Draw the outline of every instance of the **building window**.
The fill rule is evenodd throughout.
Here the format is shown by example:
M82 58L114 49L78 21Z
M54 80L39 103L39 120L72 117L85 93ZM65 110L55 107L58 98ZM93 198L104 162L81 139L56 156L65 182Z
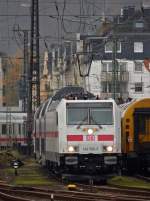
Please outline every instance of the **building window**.
M102 91L103 93L107 93L107 82L102 82Z
M4 84L3 86L3 96L7 95L6 94L6 88Z
M141 82L137 82L139 83L135 83L135 92L143 92L143 83Z
M140 62L136 61L135 64L135 72L142 72L142 68L143 66L142 62Z
M112 62L105 62L103 63L102 64L102 72L112 72L113 70L113 66ZM126 72L127 67L127 63L125 62L118 62L120 63L116 63L116 68L118 69L115 69L119 72Z
M107 64L108 70L108 72L112 72L113 70L113 66L112 62L110 62Z
M113 84L109 82L102 82L102 93L113 93L114 91ZM119 83L116 87L116 88L115 92L118 93L120 93L120 89L121 91Z
M125 62L119 62L118 71L122 72L126 72L127 68L127 63Z
M54 62L55 68L57 68L58 60L58 53L59 52L55 51L55 57Z
M102 63L102 67L101 71L103 72L107 72L107 63L105 62L106 63Z
M112 62L104 62L102 65L102 72L112 72Z
M6 106L6 104L7 103L3 102L3 106Z
M113 89L112 88L112 84L110 83L108 83L108 93L111 93Z
M113 42L107 42L105 45L105 53L112 53L113 51ZM121 53L121 43L119 42L117 42L117 53Z
M2 124L2 135L6 135L7 133L7 125L6 124Z
M143 53L143 42L134 42L134 53Z
M111 42L107 42L105 45L105 53L111 53L113 49L113 43Z
M47 82L45 85L45 90L48 91L50 90L50 87Z
M142 22L136 22L135 25L135 27L140 29L144 28L144 23Z

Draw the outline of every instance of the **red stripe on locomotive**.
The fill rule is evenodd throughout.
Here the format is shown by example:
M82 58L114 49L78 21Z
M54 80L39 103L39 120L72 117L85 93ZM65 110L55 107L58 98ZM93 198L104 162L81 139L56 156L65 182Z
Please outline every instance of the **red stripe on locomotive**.
M83 135L67 135L67 141L83 141Z
M114 139L114 135L98 135L98 141L113 141Z

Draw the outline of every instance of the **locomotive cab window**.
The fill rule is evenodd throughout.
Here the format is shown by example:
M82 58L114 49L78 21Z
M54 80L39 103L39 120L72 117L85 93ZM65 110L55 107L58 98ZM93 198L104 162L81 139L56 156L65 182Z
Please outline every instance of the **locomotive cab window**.
M112 125L113 121L112 113L112 109L110 108L90 108L90 124L99 124Z
M92 125L112 125L113 123L113 115L112 104L108 103L87 103L71 103L67 104L67 115L66 113L67 119L67 124L70 125L76 125L80 124L85 125L85 124Z
M80 124L80 123L84 124L88 124L88 109L86 108L68 108L67 111L67 124L69 125Z

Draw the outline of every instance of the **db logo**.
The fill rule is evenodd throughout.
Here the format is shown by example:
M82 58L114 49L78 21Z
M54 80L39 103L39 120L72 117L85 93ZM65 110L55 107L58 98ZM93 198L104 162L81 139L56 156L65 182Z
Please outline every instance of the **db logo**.
M86 137L86 141L95 141L95 136L93 135L87 135Z
M144 64L146 69L150 72L150 59L149 58L145 58L147 59L144 59Z

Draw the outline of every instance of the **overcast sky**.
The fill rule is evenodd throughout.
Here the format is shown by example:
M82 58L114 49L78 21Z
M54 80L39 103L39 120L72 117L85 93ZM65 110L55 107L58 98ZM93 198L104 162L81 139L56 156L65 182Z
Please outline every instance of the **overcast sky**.
M142 0L39 0L40 20L40 37L41 35L40 43L40 47L42 47L42 52L44 49L44 39L49 47L52 42L61 42L64 40L60 39L64 37L69 40L72 32L94 32L98 26L101 20L104 15L109 16L120 13L121 7L126 6L133 6L140 7ZM14 32L13 29L17 29L19 25L20 29L30 29L30 4L31 0L0 0L0 52L6 52L7 54L11 54L23 50L22 40L23 40L21 32ZM87 18L78 17L83 15Z

